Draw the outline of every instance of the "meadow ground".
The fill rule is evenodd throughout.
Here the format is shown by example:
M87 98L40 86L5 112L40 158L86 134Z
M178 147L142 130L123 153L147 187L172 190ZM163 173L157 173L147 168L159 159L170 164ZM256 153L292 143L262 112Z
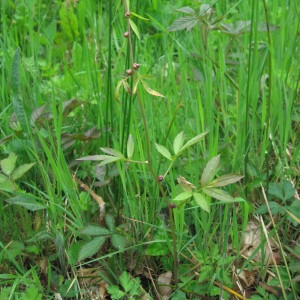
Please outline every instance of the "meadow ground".
M299 234L300 212L299 184L300 152L300 115L299 82L300 75L299 26L300 7L297 0L206 1L186 0L175 1L157 0L115 1L71 0L59 1L14 0L1 2L0 57L1 61L0 150L0 299L281 299L300 299L300 241Z

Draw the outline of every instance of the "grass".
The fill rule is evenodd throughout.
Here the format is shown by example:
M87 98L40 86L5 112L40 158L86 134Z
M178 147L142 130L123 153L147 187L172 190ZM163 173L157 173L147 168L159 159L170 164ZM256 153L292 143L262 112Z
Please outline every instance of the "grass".
M105 3L92 1L40 1L25 0L0 3L2 30L0 34L1 56L0 171L0 299L54 299L59 293L63 298L86 299L160 299L164 296L179 299L249 298L254 299L296 299L299 292L299 131L299 7L296 0L275 1L210 1L200 7L198 1L123 1ZM141 64L133 75L125 71L132 69L133 63ZM226 173L228 184L218 185ZM126 10L131 12L129 19L124 16Z

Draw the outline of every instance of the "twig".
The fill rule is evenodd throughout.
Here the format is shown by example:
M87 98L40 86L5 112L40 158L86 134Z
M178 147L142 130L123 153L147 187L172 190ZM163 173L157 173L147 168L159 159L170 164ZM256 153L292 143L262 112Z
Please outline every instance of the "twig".
M80 180L73 174L72 173L72 177L75 182L84 190L89 193L92 198L98 203L100 211L100 213L99 220L101 224L104 219L105 215L105 207L106 203L104 202L102 197L96 194L93 190Z

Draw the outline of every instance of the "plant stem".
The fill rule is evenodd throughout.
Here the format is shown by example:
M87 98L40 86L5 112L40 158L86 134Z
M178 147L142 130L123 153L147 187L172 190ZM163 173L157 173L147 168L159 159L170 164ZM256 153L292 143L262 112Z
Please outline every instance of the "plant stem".
M267 101L267 112L266 119L267 122L266 127L266 138L269 139L270 131L270 125L271 119L270 121L271 113L271 106L272 92L273 72L273 66L272 55L270 51L270 49L269 51L269 82L269 89ZM271 48L272 46L272 42L270 33L269 22L267 7L266 2L265 0L263 2L266 21L267 31L268 41L269 45L269 49ZM267 183L266 190L268 194L269 184L269 147L267 147L267 149L266 162L265 160L266 166Z
M151 151L150 144L149 135L145 113L144 108L140 94L138 89L136 93L137 97L139 106L142 117L144 130L145 130L146 148L148 164L149 170L153 178L157 183L162 196L165 203L168 207L170 227L172 236L173 254L174 263L173 264L174 282L177 289L178 285L178 264L177 245L177 241L175 232L175 228L173 216L173 209L169 205L165 192L153 169L151 161ZM132 67L134 63L134 56L131 35L131 31L130 24L128 18L127 25L127 29L129 34L128 38L129 42L129 49L131 62ZM123 0L125 12L129 12L126 2L126 0Z

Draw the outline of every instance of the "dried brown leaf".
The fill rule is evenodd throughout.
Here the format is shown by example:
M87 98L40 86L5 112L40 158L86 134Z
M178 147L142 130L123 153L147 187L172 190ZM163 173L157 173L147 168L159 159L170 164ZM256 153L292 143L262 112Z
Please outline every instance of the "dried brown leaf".
M166 271L168 272L163 273L158 277L157 282L157 288L163 299L168 299L169 297L172 293L171 281L172 279L172 272L170 271Z
M178 182L182 189L187 192L192 192L192 188L196 188L193 184L186 180L184 177L180 176L177 179Z

